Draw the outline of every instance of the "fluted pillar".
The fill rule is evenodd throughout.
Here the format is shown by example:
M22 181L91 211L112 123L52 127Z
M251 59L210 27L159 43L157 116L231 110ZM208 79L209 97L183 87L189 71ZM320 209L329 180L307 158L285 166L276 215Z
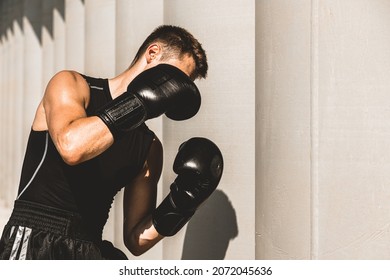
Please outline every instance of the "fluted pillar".
M0 174L0 188L1 192L0 197L0 226L2 227L7 222L16 193L19 180L21 160L22 156L21 152L22 130L21 132L23 103L22 95L23 79L23 43L21 27L21 19L22 9L20 1L3 1L1 8L1 18L0 63L1 61L0 76L1 92L0 96L1 102L1 117L0 150L1 155L0 164L1 171Z
M54 6L54 10L52 11L53 15L53 23L52 21L53 29L54 58L53 65L53 72L55 73L62 70L66 67L66 35L65 12L65 0L54 0L55 5Z
M65 34L66 38L65 43L65 68L83 73L85 68L85 6L81 0L65 0Z
M6 183L7 205L11 207L16 196L17 187L19 183L19 179L22 156L21 150L22 133L21 128L22 120L21 116L22 104L22 85L21 81L23 77L21 74L23 65L22 32L17 19L21 17L21 8L17 4L19 2L8 1L7 5L9 10L10 24L7 34L9 49L7 61L7 75L8 75L6 83L8 87L4 94L8 97L7 108L7 117L5 120L8 127L5 134L8 139L8 143L6 147L6 153L3 154L6 156L6 174L7 178L5 182Z
M55 61L54 52L55 52L53 36L53 13L55 2L51 0L42 0L42 26L41 30L42 34L41 36L42 48L42 84L44 89L48 82L54 73L54 59Z
M85 0L85 70L88 75L106 77L112 77L115 73L115 0Z
M208 138L216 143L221 149L225 162L224 173L217 190L183 230L173 238L165 241L164 258L171 259L184 258L201 258L250 259L255 256L255 229L254 225L255 213L255 106L255 48L254 33L255 35L254 0L240 1L192 1L166 0L164 7L165 23L183 26L199 39L208 55L209 69L208 79L196 82L202 94L202 105L198 114L189 120L178 123L164 118L163 129L165 152L164 188L166 193L175 176L172 170L173 160L181 143L189 138L199 136Z
M5 106L2 106L2 116L4 133L2 133L2 143L3 147L2 154L3 159L2 170L3 175L2 182L5 186L6 192L4 195L4 199L6 202L9 198L10 181L10 165L6 163L8 163L12 154L10 149L12 133L14 132L11 122L11 109L10 103L12 102L12 98L10 91L12 88L12 78L13 67L12 62L13 48L13 39L12 28L8 27L3 34L2 62L3 66L2 95L3 102ZM8 2L3 3L3 9L4 17L3 22L9 22L12 17L12 12Z
M311 140L310 128L311 122L311 81L310 77L311 49L311 0L287 3L282 1L256 1L256 162L256 257L260 259L306 259L311 257L311 177L310 152Z
M24 155L25 143L23 127L24 115L23 111L24 97L24 86L22 81L24 81L24 37L21 22L23 10L21 4L22 0L15 1L10 1L14 5L12 6L14 22L12 23L14 40L13 47L14 52L13 63L14 70L13 75L13 87L14 103L12 111L14 118L12 123L15 128L12 140L13 144L14 144L12 153L13 153L11 162L12 170L12 182L9 187L11 191L9 191L11 198L8 202L12 205L13 200L16 196L20 178L20 172Z
M5 60L5 47L6 41L5 30L5 19L4 2L0 2L0 12L2 16L0 18L1 31L0 38L0 62L1 60L0 69L0 95L1 101L3 101L5 92L6 66L4 62ZM0 152L3 153L6 147L5 138L6 127L1 127L0 142ZM0 119L3 120L5 116L5 109L6 105L5 102L0 102ZM0 204L3 204L5 201L5 191L0 193ZM4 170L5 161L0 159L0 170ZM3 181L5 177L5 172L0 172L0 182L4 182ZM2 184L2 188L5 189L5 184ZM2 120L2 126L4 125Z
M23 1L23 12L24 52L24 70L23 74L24 78L23 82L24 84L24 99L23 110L24 118L22 130L23 130L23 140L26 144L36 109L42 96L43 91L42 80L42 60L41 37L42 13L42 1L40 0Z
M115 32L115 64L116 74L119 74L129 67L138 49L145 39L155 28L163 23L163 0L148 0L144 1L132 0L116 0L116 12L115 21L116 25ZM122 249L127 254L129 258L135 259L127 250L124 246L123 241L123 204L123 190L116 197L114 202L115 220L115 245ZM162 259L162 243L159 243L151 250L136 259ZM163 137L162 124L162 118L157 118L146 122L150 129L154 131L161 141ZM158 197L161 198L162 192L162 181L160 181L158 187ZM147 14L148 20L144 20Z
M257 1L256 47L259 54L256 73L259 116L257 126L259 164L256 169L258 182L257 203L257 257L271 259L388 259L390 206L388 202L390 194L388 186L390 180L389 171L390 154L388 148L390 128L388 120L390 116L388 95L390 84L387 74L390 69L390 21L388 16L390 5L387 0L367 1L332 1L297 1Z
M115 74L115 0L85 0L85 7L85 72L87 75L105 78L113 77ZM109 240L115 240L115 233L117 230L115 226L115 211L110 211L110 217L104 229L104 235L103 237Z

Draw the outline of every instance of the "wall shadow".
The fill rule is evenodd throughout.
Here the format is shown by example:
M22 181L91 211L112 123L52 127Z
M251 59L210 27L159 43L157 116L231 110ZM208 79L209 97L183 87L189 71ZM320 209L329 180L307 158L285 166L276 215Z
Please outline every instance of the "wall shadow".
M188 224L186 230L181 260L220 260L224 259L231 239L233 239L238 236L238 230L236 214L234 209L227 195L220 190L216 190L210 197L197 211Z
M4 37L7 38L7 32L10 31L14 34L14 23L16 23L23 32L24 28L23 23L23 18L25 18L29 21L34 32L39 41L42 43L42 28L46 28L53 39L53 11L56 9L64 21L65 19L65 0L2 0L0 3L0 40Z

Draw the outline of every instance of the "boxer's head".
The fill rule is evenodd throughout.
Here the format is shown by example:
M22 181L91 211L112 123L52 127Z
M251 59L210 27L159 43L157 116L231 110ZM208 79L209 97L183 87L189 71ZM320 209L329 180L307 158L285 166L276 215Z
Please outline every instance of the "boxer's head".
M145 55L150 55L154 52L159 55L159 62L166 62L172 60L182 61L188 64L184 66L189 68L189 75L193 80L199 78L206 78L208 67L206 54L200 43L186 30L180 27L168 25L162 25L155 29L146 39L140 47L131 65L134 65L139 59ZM187 63L189 61L192 63Z

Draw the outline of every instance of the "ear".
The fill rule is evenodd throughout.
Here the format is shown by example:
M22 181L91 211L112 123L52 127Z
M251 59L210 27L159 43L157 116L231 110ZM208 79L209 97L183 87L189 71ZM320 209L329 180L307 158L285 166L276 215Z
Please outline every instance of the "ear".
M153 62L159 59L162 53L162 47L157 43L152 43L147 49L145 53L146 60L148 64Z

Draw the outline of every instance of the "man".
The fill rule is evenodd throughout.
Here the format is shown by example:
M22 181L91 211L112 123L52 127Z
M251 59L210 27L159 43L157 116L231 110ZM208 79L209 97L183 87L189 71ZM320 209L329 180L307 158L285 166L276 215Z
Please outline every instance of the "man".
M63 71L56 74L49 82L42 100L37 109L29 139L22 171L18 195L11 218L5 228L0 243L0 259L126 259L125 254L112 246L110 242L102 240L102 233L114 195L124 187L124 243L131 253L138 256L152 247L165 236L174 235L191 217L198 206L208 197L218 184L222 169L222 157L217 147L209 139L195 138L183 143L175 160L174 170L179 175L172 185L171 193L156 210L156 190L162 167L163 147L157 136L144 125L145 120L165 114L173 120L185 120L196 114L200 105L200 94L192 80L206 77L208 65L205 52L199 42L185 29L174 26L161 26L152 32L141 46L129 68L119 75L111 79L99 79L85 76L73 71Z

